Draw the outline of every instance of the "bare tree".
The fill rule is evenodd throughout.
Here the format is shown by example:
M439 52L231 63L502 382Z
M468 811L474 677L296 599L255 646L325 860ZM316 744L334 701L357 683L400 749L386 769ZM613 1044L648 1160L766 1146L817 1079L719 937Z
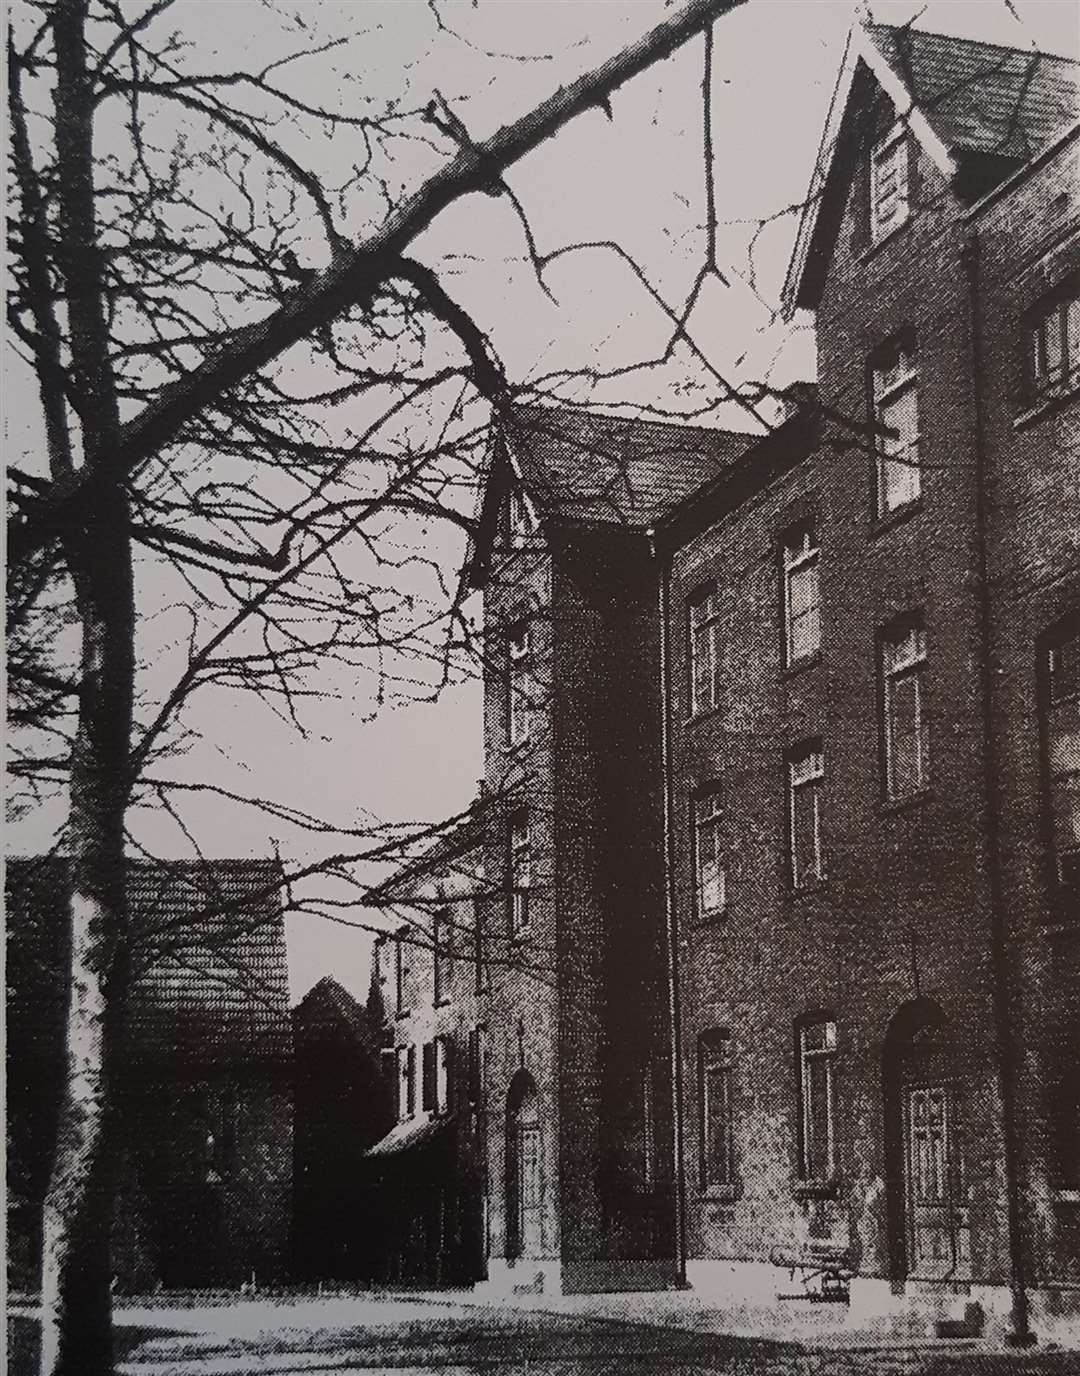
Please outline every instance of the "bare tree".
M292 95L285 68L320 52L296 53L259 71L200 72L178 34L161 33L171 0L136 8L111 0L44 0L24 5L9 33L8 75L14 199L10 329L38 389L45 468L29 460L11 473L9 625L13 714L34 733L13 764L30 790L60 785L69 803L63 845L71 861L71 978L65 1094L44 1225L42 1372L90 1374L112 1370L109 1244L116 1078L121 1060L130 949L124 875L128 809L148 794L172 811L178 787L158 767L183 741L182 709L205 684L252 690L297 724L322 666L379 665L380 681L414 681L427 693L455 675L466 625L456 584L425 598L416 581L440 590L442 571L401 537L402 521L448 520L469 531L469 499L487 457L491 423L514 400L493 346L429 268L406 256L409 245L448 204L469 193L508 194L501 174L526 152L727 11L736 0L690 0L639 41L478 144L438 96L419 111L388 105L346 115ZM169 572L191 623L180 670L164 695L142 691L137 581L148 566ZM348 129L365 153L343 186L328 187L290 150L281 128ZM419 129L439 158L433 175L402 199L380 174L386 149ZM391 853L386 835L369 835L324 865ZM347 236L348 206L368 205L366 232Z

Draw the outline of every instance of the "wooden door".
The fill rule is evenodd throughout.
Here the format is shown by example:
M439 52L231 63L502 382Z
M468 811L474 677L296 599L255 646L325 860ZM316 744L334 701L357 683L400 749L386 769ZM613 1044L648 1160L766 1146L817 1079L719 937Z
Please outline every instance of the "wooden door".
M965 1280L970 1278L970 1216L962 1137L954 1090L944 1083L907 1085L904 1100L905 1194L908 1231L909 1275L914 1279L950 1279Z

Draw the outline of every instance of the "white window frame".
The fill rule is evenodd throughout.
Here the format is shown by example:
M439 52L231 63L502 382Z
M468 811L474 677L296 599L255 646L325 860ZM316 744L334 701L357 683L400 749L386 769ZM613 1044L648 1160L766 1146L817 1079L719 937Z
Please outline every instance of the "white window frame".
M821 650L821 635L820 549L813 522L807 521L795 527L784 535L782 548L783 566L783 589L785 632L785 663L791 666L812 658ZM809 574L813 574L816 599L797 617L794 609L793 590L796 580ZM811 647L801 650L796 649L796 632L798 624L810 617L815 619L816 626Z
M1073 284L1053 299L1036 308L1032 314L1028 328L1028 362L1030 386L1035 400L1050 398L1072 390L1080 385L1080 286Z
M529 893L532 882L532 826L528 809L522 808L512 813L509 820L508 837L510 888L510 917L511 935L516 936L527 928L529 921Z
M727 911L728 900L726 867L721 863L722 845L722 831L724 815L720 788L710 786L696 793L692 800L692 831L694 906L695 915L701 922L718 921ZM715 875L711 881L706 876L706 847L703 843L707 834L710 841ZM718 891L717 902L707 907L707 889L714 884Z
M879 434L876 449L876 515L882 519L915 503L921 496L920 443L921 439L917 357L914 349L897 344L893 363L875 364L873 369L874 414L877 427L891 430L888 412L910 394L914 402L915 432L905 440L902 436ZM891 468L901 467L899 487L903 495L897 500L890 499L893 487Z
M435 1114L444 1114L450 1111L452 1088L451 1078L452 1072L452 1046L449 1036L439 1035L434 1040L434 1061L433 1110Z
M531 705L528 698L528 673L532 654L531 629L528 622L523 622L510 629L507 637L508 691L508 735L511 746L521 745L529 738L531 723Z
M886 795L891 801L919 795L928 787L930 746L926 702L926 680L928 661L926 631L921 619L905 624L902 628L886 632L882 639L883 719ZM895 735L896 713L895 701L897 685L910 679L915 679L915 718L913 734L917 749L915 786L901 791L897 781Z
M876 244L881 242L907 222L910 212L911 144L904 124L898 120L872 148L870 160L870 222L872 242ZM883 212L887 205L889 209L887 216Z
M696 591L688 600L687 609L688 649L691 705L691 714L695 716L717 708L720 700L720 645L719 640L721 617L719 598L715 586L710 585ZM708 691L701 691L706 684Z
M699 1170L702 1189L731 1189L737 1182L734 1124L734 1066L733 1037L724 1029L708 1029L698 1036L699 1100L700 1128L699 1137ZM714 1099L713 1076L719 1078L722 1088L724 1142L722 1161L715 1161L711 1153L711 1118Z
M1071 653L1080 657L1080 630L1073 634L1058 636L1046 651L1046 672L1045 719L1051 835L1055 873L1059 884L1070 887L1077 882L1072 875L1080 876L1080 821L1076 815L1080 805L1080 686L1058 686L1062 676L1062 653L1066 646L1071 647ZM1062 835L1069 824L1076 836L1071 844L1062 844Z
M512 547L519 548L527 544L537 529L536 516L529 498L523 487L517 482L510 489L508 497L508 532Z
M821 742L816 742L789 755L787 760L788 806L788 860L791 886L796 889L806 888L825 879L824 853L822 835L822 799L825 775L824 751ZM798 836L797 820L800 803L808 794L811 799L810 805L813 809L814 869L804 874L800 872L797 840Z
M800 1178L805 1181L832 1180L836 1174L836 1149L835 1116L837 1029L833 1019L823 1017L804 1021L799 1026L799 1067L800 1101L799 1164ZM826 1170L824 1177L811 1174L811 1143L816 1139L811 1068L816 1061L824 1062L826 1087L825 1098L826 1121L825 1126ZM811 1033L824 1028L823 1046L811 1046L809 1042Z

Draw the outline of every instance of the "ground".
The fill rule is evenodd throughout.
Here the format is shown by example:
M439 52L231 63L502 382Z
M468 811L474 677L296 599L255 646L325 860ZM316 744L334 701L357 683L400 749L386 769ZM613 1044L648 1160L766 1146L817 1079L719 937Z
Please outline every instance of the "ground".
M209 1304L158 1301L125 1305L117 1311L118 1376L359 1376L390 1371L398 1376L435 1371L461 1376L639 1376L666 1372L678 1376L944 1376L1079 1376L1080 1353L1044 1350L1013 1354L970 1339L894 1344L840 1343L824 1334L820 1342L763 1340L680 1326L675 1314L643 1311L636 1321L578 1312L558 1313L506 1305L477 1305L464 1298L368 1296L278 1301L234 1300ZM37 1323L25 1308L9 1317L9 1376L31 1376Z

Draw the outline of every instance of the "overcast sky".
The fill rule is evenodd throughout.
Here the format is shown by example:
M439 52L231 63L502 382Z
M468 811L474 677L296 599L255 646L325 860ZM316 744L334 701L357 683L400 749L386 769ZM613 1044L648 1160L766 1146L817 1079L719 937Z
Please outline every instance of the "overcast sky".
M568 2L538 0L441 6L453 33L439 31L425 2L279 3L280 26L251 0L182 0L176 12L208 65L236 66L334 36L353 41L292 71L292 91L347 107L351 94L409 95L421 107L436 89L477 137L508 121L651 26L667 8L655 0ZM787 347L765 308L776 299L795 227L792 216L781 217L758 238L752 290L746 248L756 223L800 199L806 188L853 12L851 0L753 0L715 25L713 113L720 259L731 286L710 285L690 322L694 339L722 371L783 381L813 374L808 338ZM247 696L207 692L188 716L205 738L173 772L229 783L346 822L368 814L389 820L434 819L466 806L483 771L480 689L475 683L446 693L437 704L413 706L366 719L367 699L359 691L321 709L312 736L301 740ZM617 93L611 121L601 111L587 113L522 161L507 178L525 207L541 252L581 240L617 240L642 263L662 293L679 302L701 264L704 191L701 138L702 39ZM521 230L506 201L476 195L446 210L416 248L487 331L514 381L601 358L608 367L649 358L666 342L664 323L624 268L603 252L578 253L554 266L549 279L557 304L539 293L523 252ZM919 27L1078 55L1078 6L1060 0L931 0L921 7L906 1L872 6L880 22L902 22L920 10ZM366 991L370 938L305 916L289 925L290 963L294 997L328 970L360 996ZM204 806L187 819L206 854L263 855L275 841L286 856L304 854L303 840L242 811ZM705 380L682 361L662 374L647 371L594 401L651 400L687 410L707 399ZM48 848L60 814L43 809L10 831L8 852L29 853ZM189 854L180 833L144 817L141 834L157 854ZM358 154L339 136L332 147L307 150L332 173ZM430 150L419 150L394 170L406 186L430 168ZM8 421L11 448L30 441L32 420ZM449 563L461 552L449 535L439 546ZM745 429L737 411L721 421ZM8 376L9 403L19 380Z

